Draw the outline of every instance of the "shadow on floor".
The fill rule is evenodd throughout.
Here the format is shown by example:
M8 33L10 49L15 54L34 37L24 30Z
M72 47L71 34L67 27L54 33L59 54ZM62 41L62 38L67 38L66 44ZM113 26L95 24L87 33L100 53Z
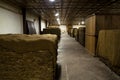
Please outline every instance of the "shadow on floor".
M56 74L56 80L60 80L61 74L61 65L57 63Z

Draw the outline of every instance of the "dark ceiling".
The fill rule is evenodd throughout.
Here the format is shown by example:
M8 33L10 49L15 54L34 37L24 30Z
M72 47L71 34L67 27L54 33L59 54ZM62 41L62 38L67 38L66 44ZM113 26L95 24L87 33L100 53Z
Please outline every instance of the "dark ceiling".
M112 13L117 14L115 13L119 14L120 12L120 0L55 0L55 2L51 2L48 0L3 0L3 1L7 2L11 2L9 3L22 7L20 8L24 8L34 11L36 14L41 15L42 18L47 20L48 21L52 24L58 24L56 18L55 13L59 12L60 23L63 24L77 24L81 21L85 19L87 17L95 13Z

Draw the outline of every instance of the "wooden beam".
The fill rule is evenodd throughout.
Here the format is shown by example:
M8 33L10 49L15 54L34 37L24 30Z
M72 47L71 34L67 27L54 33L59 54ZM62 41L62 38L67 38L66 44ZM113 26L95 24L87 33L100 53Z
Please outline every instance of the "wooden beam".
M46 21L45 19L45 23L46 29L48 26L47 19Z
M27 28L26 25L26 9L24 8L22 8L23 21L23 34L28 34Z

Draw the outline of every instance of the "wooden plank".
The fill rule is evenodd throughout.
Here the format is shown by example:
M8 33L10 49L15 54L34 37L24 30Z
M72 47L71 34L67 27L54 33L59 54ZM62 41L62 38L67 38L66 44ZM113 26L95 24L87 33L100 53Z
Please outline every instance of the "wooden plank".
M23 32L24 34L28 34L28 30L26 26L26 9L24 8L22 9L23 21Z

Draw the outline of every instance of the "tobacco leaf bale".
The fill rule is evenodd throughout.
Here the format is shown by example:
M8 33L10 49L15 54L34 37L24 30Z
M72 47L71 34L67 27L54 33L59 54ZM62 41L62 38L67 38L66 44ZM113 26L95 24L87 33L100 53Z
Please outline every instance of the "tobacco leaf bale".
M36 52L20 53L22 54L18 53L12 52L0 52L0 79L3 80L53 80L53 77L55 73L54 74L55 69L53 63L54 63L53 56L50 55L48 51L40 51Z
M55 41L56 39L56 35L47 35L45 38L45 35L26 35L16 34L13 34L9 35L0 35L0 52L15 52L20 53L35 52L41 50L45 50L49 51L49 55L50 54L54 57L53 60L54 58L54 63L56 63L57 57L57 45ZM54 68L56 66L55 64Z
M43 29L43 34L56 34L58 39L59 41L61 37L61 32L60 28L47 28Z
M9 36L10 35L6 36L0 36L0 46L1 44L0 49L3 49L1 48L11 50L18 52L23 52L32 51L36 51L42 49L47 49L51 51L52 52L56 52L55 49L57 49L55 42L51 40L52 39L38 37L38 38L26 35L25 36L23 35L16 35L18 36L13 35ZM46 47L47 44L48 47Z
M81 27L78 29L79 31L78 35L79 33L79 40L78 40L81 45L84 46L85 46L85 27Z
M75 38L77 35L77 30L79 29L75 28L74 29L74 34L73 32L74 36Z
M70 32L70 36L73 37L73 27Z

